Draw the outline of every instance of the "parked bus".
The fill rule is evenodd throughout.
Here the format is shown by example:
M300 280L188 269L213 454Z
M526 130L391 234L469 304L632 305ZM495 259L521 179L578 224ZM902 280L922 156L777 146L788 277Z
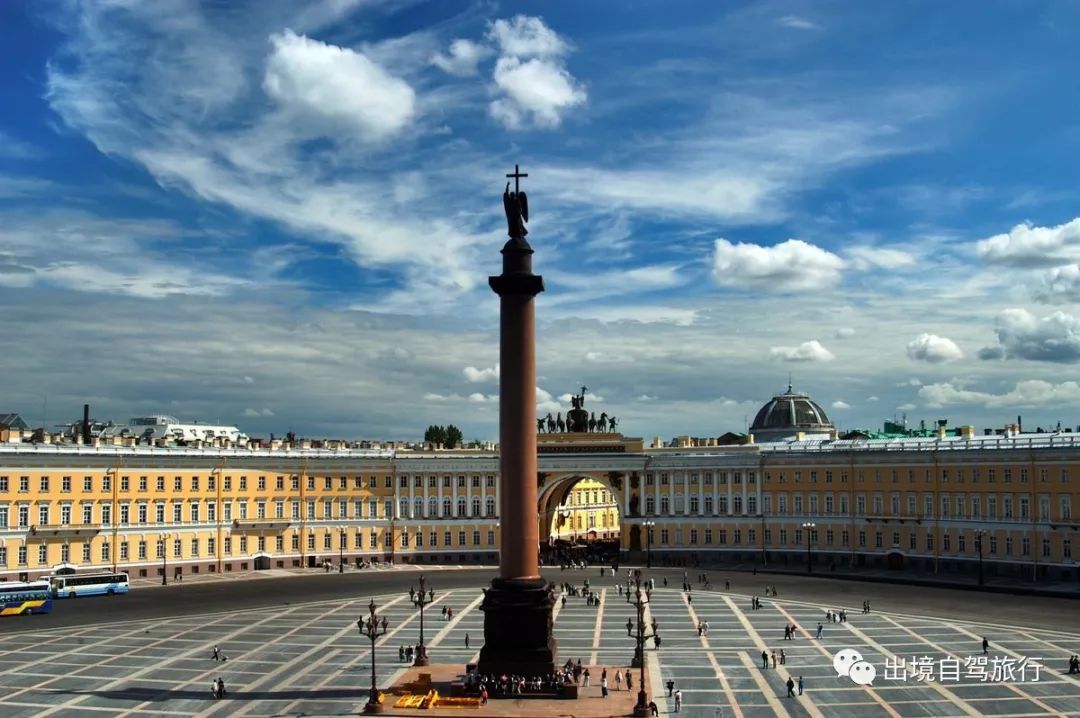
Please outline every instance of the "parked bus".
M127 573L100 573L98 574L82 574L62 576L53 576L51 580L52 594L54 598L73 598L82 596L123 594L129 592L129 578Z
M4 616L49 613L52 608L52 596L49 581L36 581L31 583L17 582L0 582L0 615Z

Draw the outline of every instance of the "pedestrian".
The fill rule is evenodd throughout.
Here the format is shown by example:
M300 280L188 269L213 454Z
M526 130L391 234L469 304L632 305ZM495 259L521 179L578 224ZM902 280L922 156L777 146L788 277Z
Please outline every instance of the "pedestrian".
M817 639L822 639L823 625L820 621L817 625L817 629L816 636Z
M762 649L761 655L763 664L762 667L766 669L769 667L768 655L766 651Z
M704 625L704 632L706 636L708 635L709 631L709 622L705 620Z
M775 651L774 649L771 653L771 667L775 669L777 665L777 656Z
M567 600L567 598L564 594L561 599L561 603L562 607L565 607Z
M627 669L625 673L626 677L626 682L628 691L633 689L633 675L630 669Z
M659 717L658 707L655 701L650 701L648 705L651 712L651 716L655 717Z
M673 680L669 680L666 682L666 686L668 693L668 697L672 697L674 689L675 684Z
M445 619L447 614L447 608L444 604L441 608L442 617Z
M448 607L447 610L447 620L451 620L453 616L453 611L452 607Z
M218 688L218 696L223 699L227 694L225 685L223 680L220 676L217 680Z
M795 684L793 679L789 675L789 677L786 683L787 691L787 697L794 697L794 692Z
M988 651L989 643L986 637L982 637L982 645L983 655L987 655Z
M655 635L654 638L654 645L656 650L660 650L659 649L661 645L661 638L659 635Z
M591 679L591 674L588 668L585 668L583 674L583 687L589 687Z
M798 695L803 695L804 689L804 685L803 676L800 675L798 678Z
M404 646L399 646L399 662L404 662L405 660L406 653L405 648Z
M470 645L470 640L469 635L470 634L466 633L464 639L464 641L466 649L469 649Z
M603 698L608 697L608 683L606 678L601 679L601 693Z
M218 646L214 644L212 652L212 657L214 661L220 661L220 650Z
M615 678L616 690L621 690L622 686L622 672L615 670Z
M217 699L219 698L218 691L218 685L216 680L212 680L211 687L211 692L212 698Z
M725 591L729 591L730 589L730 580L725 580Z
M481 701L481 705L486 705L488 701L489 695L486 686L481 689L481 695L480 693Z
M663 578L663 583L664 587L667 587L668 583L668 581L666 577Z
M681 711L682 701L682 693L680 689L674 692L675 712L677 713Z
M789 625L785 625L784 630L784 640L790 640L790 627Z

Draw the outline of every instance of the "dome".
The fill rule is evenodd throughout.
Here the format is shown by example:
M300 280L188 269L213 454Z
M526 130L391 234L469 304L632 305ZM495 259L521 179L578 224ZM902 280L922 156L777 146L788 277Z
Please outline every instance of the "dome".
M795 437L796 433L813 434L833 434L835 429L822 407L811 399L806 393L793 392L790 384L786 392L775 396L759 410L749 430L758 441L769 441Z

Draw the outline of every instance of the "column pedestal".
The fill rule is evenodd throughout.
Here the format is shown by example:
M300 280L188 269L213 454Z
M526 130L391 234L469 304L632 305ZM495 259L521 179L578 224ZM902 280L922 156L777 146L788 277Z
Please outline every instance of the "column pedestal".
M548 676L554 672L557 652L557 642L553 635L552 611L555 599L549 592L543 579L497 579L486 592L481 608L484 613L484 629L485 643L480 654L478 670L481 675L516 674L526 676Z

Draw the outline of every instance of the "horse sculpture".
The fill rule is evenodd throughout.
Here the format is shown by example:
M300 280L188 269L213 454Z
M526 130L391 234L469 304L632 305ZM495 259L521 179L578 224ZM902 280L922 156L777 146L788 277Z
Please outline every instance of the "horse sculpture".
M561 416L561 412L558 412L556 420L556 424L557 428L560 433L564 433L566 430L565 423Z
M556 429L556 423L549 411L546 417L546 423L547 433L554 433Z
M596 420L595 411L590 416L588 423L588 428L591 433L596 430L597 421Z
M543 418L537 418L537 433L543 433L545 425L545 422Z
M605 432L607 427L607 420L608 418L606 412L602 412L598 421L597 422L597 432Z

